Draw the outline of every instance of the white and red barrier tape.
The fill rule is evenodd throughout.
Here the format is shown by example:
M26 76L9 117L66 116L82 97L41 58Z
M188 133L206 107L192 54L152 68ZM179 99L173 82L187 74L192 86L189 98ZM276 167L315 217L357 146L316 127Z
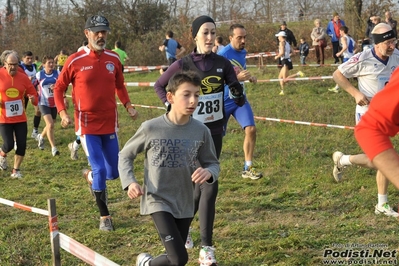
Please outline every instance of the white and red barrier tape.
M0 198L0 203L16 208L31 212L47 216L49 215L49 212L46 210L40 209L33 207L32 207L18 203L2 198Z
M355 127L349 126L345 126L328 124L316 123L311 122L307 122L291 120L282 119L272 118L268 118L264 117L254 116L255 119L262 120L280 122L295 124L298 124L312 126L325 127L336 128L345 129L349 129L353 130L354 128Z
M123 68L127 69L131 69L142 68L151 68L158 69L163 67L167 67L167 65L158 65L156 66L126 66Z
M281 122L295 124L307 125L311 126L326 127L333 128L348 129L352 130L355 128L352 126L347 126L328 124L309 122L299 121L283 119L254 116L255 119L269 121ZM154 109L166 110L166 108L164 107L152 106L136 104L132 104L133 106L138 107Z
M295 81L312 80L320 80L331 79L334 77L332 76L317 76L313 77L309 77L293 78L288 78L284 80L288 81ZM283 80L284 79L268 79L266 80L260 80L256 81L259 83L266 82L275 82ZM250 81L246 81L244 82L248 82Z
M2 198L0 198L0 203L16 208L27 211L48 216L49 223L50 227L50 233L53 239L58 233L60 237L60 245L63 249L89 264L91 265L108 266L119 266L119 265L99 254L75 240L59 232L58 231L58 225L57 216L51 217L49 215L49 211L32 207L18 203Z
M162 66L149 66L133 67L129 67L124 69L124 73L137 72L145 71L158 70L164 67L168 67L169 66L165 66L161 65Z
M151 106L145 105L135 104L131 104L136 107L146 108L153 109L157 109L166 110L166 109L165 107ZM120 104L122 103L117 103Z
M320 80L331 79L334 77L330 76L316 76L315 77L311 77L291 78L285 80L287 81L294 81L313 80ZM138 87L136 86L143 87L151 87L155 85L155 82L127 82L126 81L125 86L132 87ZM259 83L264 82L278 82L282 80L283 79L269 79L265 80L260 80L256 81ZM250 81L246 81L244 82L248 82Z
M307 64L305 65L295 64L292 66L299 67L319 67L334 66L338 66L341 64ZM273 64L270 64L266 65L260 65L263 67L281 67L282 65ZM259 67L259 65L247 65L247 67Z
M258 116L254 116L255 119L260 120L271 121L288 123L295 124L305 125L322 127L335 128L344 129L348 129L352 130L355 128L352 126L347 126L328 124L319 123L309 122L299 121L283 119L273 118L262 117ZM150 108L157 109L166 110L166 108L162 107L133 104L135 106L145 108Z
M87 247L75 240L62 233L59 233L60 239L60 245L63 249L91 265L102 266L117 266L119 265L110 260L99 254Z
M124 84L126 85L125 86L131 87L134 86L145 87L149 87L149 86L151 87L155 85L155 82L128 82Z
M247 53L246 58L261 57L266 57L275 56L278 54L275 52L258 52L254 53ZM331 49L330 46L328 46L324 49L326 50ZM295 53L299 53L299 50L294 50ZM311 48L308 50L315 50L315 48Z

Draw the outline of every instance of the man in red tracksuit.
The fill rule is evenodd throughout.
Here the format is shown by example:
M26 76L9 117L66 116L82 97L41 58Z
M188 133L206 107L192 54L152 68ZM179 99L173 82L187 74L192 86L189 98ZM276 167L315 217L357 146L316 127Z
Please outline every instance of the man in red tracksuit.
M93 171L85 169L83 174L89 184L90 189L100 210L100 230L113 231L113 226L107 205L106 180L111 180L119 177L118 168L118 160L119 146L116 132L118 128L116 94L132 118L136 119L138 114L131 104L124 82L122 67L118 54L110 50L105 49L107 35L110 30L108 21L104 16L90 16L86 22L84 32L88 40L88 45L80 51L69 56L61 72L54 89L54 96L57 109L61 118L61 125L66 128L72 121L67 112L64 102L64 94L71 82L72 86L72 98L74 109L75 131L80 138Z

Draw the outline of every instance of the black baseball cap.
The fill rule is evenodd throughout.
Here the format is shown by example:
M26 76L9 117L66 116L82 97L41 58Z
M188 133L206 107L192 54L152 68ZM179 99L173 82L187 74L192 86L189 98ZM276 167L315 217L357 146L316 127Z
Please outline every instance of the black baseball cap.
M85 25L85 29L89 29L94 32L104 31L108 31L112 30L110 29L108 20L103 16L99 15L95 15L88 18Z

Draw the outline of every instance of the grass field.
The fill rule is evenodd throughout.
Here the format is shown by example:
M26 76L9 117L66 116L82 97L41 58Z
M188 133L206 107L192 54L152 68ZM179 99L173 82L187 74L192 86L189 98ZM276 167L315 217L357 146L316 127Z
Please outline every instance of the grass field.
M245 180L240 177L243 164L242 144L244 135L238 124L231 118L221 157L220 187L217 204L214 239L219 266L250 265L323 265L325 251L331 248L338 259L345 259L344 251L380 250L391 251L399 247L397 219L374 215L374 205L378 202L374 171L357 167L349 167L345 170L343 181L338 184L332 178L332 153L337 150L350 154L361 152L353 136L352 130L299 125L277 122L257 121L257 141L254 164L265 176L258 180ZM134 265L136 257L142 251L157 255L164 250L149 216L139 216L139 200L130 201L122 189L119 180L108 183L109 191L109 205L116 231L103 233L98 230L99 217L98 210L81 175L81 170L88 167L83 152L79 149L79 161L70 160L67 144L74 139L73 128L62 129L58 121L56 127L56 140L61 156L52 157L48 141L44 151L38 150L36 141L29 138L26 156L21 168L24 178L19 180L11 179L8 171L0 172L0 197L46 210L47 198L56 198L60 231L121 265ZM335 84L332 80L290 82L285 89L286 96L279 96L279 86L277 82L248 84L248 97L256 116L340 125L353 126L355 102L346 92L334 93L326 91ZM47 217L0 205L0 265L51 265L51 252ZM139 108L140 117L136 122L129 119L124 108L120 107L120 144L124 145L143 121L161 115L163 110ZM147 105L163 106L151 87L128 87L132 103ZM199 239L198 216L193 221L193 236L196 248L189 250L189 265L197 265ZM334 67L296 67L293 71L301 70L308 76L332 75ZM154 72L126 75L126 81L155 81L160 74ZM261 79L277 78L277 68L258 69L252 67L251 71ZM81 261L63 250L61 256L63 265L86 265ZM390 205L397 207L399 193L390 185L389 190ZM143 156L139 156L135 169L142 180ZM31 130L32 106L29 106L29 137ZM14 151L9 154L9 166ZM366 258L358 258L351 263L358 262Z

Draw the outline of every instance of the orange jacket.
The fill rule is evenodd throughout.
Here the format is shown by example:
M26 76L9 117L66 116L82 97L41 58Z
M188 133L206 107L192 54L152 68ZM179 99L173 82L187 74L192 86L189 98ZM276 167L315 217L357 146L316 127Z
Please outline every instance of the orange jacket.
M25 73L18 71L14 77L10 76L8 72L5 68L0 68L0 106L1 110L0 117L0 123L13 123L26 122L27 119L24 108L25 95L34 95L34 100L33 104L37 106L38 100L37 92L29 79Z

